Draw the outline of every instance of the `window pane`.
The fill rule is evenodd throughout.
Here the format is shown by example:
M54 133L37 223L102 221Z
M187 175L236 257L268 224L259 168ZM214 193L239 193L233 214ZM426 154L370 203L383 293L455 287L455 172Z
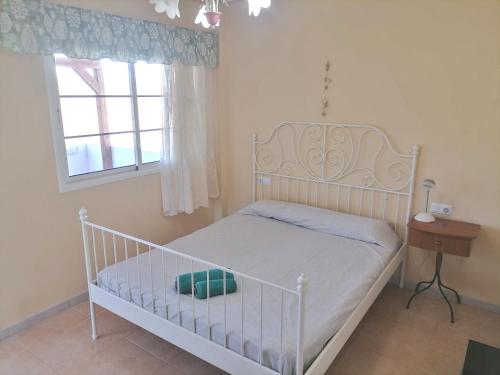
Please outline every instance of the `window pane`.
M145 98L138 98L139 126L141 130L152 129L158 129L163 127L163 98L153 98L149 97Z
M128 67L128 63L112 61L107 59L102 59L104 60L100 60L102 74L103 78L104 94L107 95L130 95L130 91Z
M60 54L55 55L56 67L56 73L60 95L130 95L129 75L127 63L112 61L108 59L97 60L73 59Z
M60 95L95 95L94 91L72 68L68 67L60 66L56 66L56 73L58 84L59 91Z
M162 131L150 131L146 132L140 132L141 146L142 163L156 162L160 160L160 156L162 145Z
M112 132L133 130L131 102L129 98L81 98L60 98L61 105L62 119L65 137L72 136Z
M135 165L135 161L134 140L133 133L119 134L107 136L100 136L65 139L69 176L73 176L83 174L101 171L108 169L117 168L126 166Z
M126 131L133 129L131 98L106 98L104 99L106 107L108 123L109 132Z
M135 65L135 70L137 93L139 95L162 95L162 73L163 65L159 64L148 64L144 62L136 62Z
M99 126L96 102L96 98L60 98L61 108L61 114L64 132L65 137L72 136L99 133Z
M112 151L112 167L117 168L136 164L135 155L135 149L134 138L133 133L129 133L125 134L116 134L110 136L110 143Z
M103 170L103 162L101 150L100 137L87 137L83 138L66 139L66 147L69 176L73 176Z

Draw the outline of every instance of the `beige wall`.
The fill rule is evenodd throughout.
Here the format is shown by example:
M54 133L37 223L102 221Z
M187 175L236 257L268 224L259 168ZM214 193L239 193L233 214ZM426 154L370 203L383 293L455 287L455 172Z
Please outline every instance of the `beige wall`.
M0 159L2 167L0 182L0 279L0 330L32 314L52 306L85 290L84 264L78 213L79 206L86 206L92 219L103 224L159 243L163 243L206 225L212 221L210 210L202 209L193 214L168 219L162 216L159 175L152 175L67 193L59 193L50 127L48 106L42 60L38 57L18 55L1 49L0 54ZM100 9L118 14L148 19L165 21L165 17L156 15L147 1L109 1L64 1L64 3Z
M220 75L225 140L223 159L223 191L226 196L226 212L233 212L251 201L251 133L256 132L262 137L267 136L273 125L284 120L368 123L381 127L402 151L410 151L412 144L423 145L417 178L434 178L437 182L441 199L455 207L454 218L482 224L481 237L475 242L471 258L445 257L443 275L445 281L467 296L500 306L500 2L482 0L273 0L272 6L257 19L248 17L244 2L234 4L224 16L221 45L222 51ZM435 255L412 248L409 260L409 279L415 281L432 276ZM329 94L331 106L327 118L320 117L323 69L327 58L333 62L333 87ZM422 192L419 187L416 204L419 209L423 206Z

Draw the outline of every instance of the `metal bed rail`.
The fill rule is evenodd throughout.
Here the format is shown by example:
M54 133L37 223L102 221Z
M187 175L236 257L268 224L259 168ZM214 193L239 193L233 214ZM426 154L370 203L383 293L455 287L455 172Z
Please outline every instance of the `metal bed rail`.
M297 280L296 289L286 288L221 265L198 258L97 224L90 222L85 208L81 208L79 212L82 229L87 282L90 290L93 285L115 294L110 288L109 279L104 289L98 281L100 272L107 270L105 277L109 278L112 271L108 268L121 262L125 262L124 273L125 284L128 291L126 299L146 311L143 301L143 293L151 293L153 314L156 312L155 301L155 291L162 290L162 296L165 300L165 314L164 319L177 324L181 329L190 330L182 324L182 309L180 288L177 288L176 300L172 301L167 294L168 283L165 270L167 256L174 256L177 286L180 282L179 261L188 262L191 275L191 301L190 308L193 319L193 328L191 332L208 341L214 342L211 333L211 324L214 320L211 314L210 279L208 270L214 268L222 270L224 281L227 273L232 273L237 281L241 307L240 327L237 333L240 338L240 357L249 360L244 351L245 341L245 308L245 282L252 282L258 284L259 296L259 305L257 309L260 313L259 326L259 341L258 366L264 367L263 329L264 315L263 300L265 287L277 291L281 296L281 300L279 312L280 335L279 342L280 360L279 371L271 370L278 374L283 370L284 342L284 296L287 294L297 298L296 351L295 374L303 375L304 361L303 356L304 346L305 298L307 283L307 278L302 273ZM205 317L207 321L207 335L203 336L196 332L195 297L193 272L195 264L207 271L207 292ZM162 279L159 285L154 285L152 254L153 249L161 251L161 257ZM227 299L226 282L223 282L223 316L218 318L223 321L223 347L229 351L227 339L228 335L227 328ZM94 302L89 297L92 334L94 340L98 338ZM139 266L139 257L143 254L147 254L149 265L149 274L147 278L141 277L141 272ZM135 277L139 285L140 303L134 303L130 286L130 277ZM177 320L169 319L169 303L174 305L177 309ZM136 275L132 275L129 266L132 261L137 263ZM119 272L118 267L114 267L115 278L119 289ZM122 294L118 290L118 298Z

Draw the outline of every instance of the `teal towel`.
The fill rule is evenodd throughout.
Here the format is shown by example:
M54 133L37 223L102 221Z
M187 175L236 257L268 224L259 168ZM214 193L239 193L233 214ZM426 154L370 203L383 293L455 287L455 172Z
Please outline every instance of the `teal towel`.
M217 280L210 280L209 287L210 285L210 292L209 296L212 297L224 294L224 284L222 278ZM195 290L194 294L196 298L201 299L207 299L207 281L200 281L195 284ZM228 294L236 292L237 287L235 279L229 279L229 277L226 281L226 294Z
M187 273L185 274L179 275L178 280L176 277L175 284L176 291L178 282L180 286L178 291L182 294L187 294L191 293L191 284L192 282L191 273ZM219 269L209 269L209 279L212 280L223 279L224 270ZM207 280L207 271L193 272L193 281L195 285L198 282ZM226 272L226 279L234 279L234 275L230 272Z

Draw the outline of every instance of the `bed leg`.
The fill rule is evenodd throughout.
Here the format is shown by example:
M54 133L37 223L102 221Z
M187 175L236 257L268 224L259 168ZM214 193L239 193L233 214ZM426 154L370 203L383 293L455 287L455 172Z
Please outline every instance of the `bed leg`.
M407 248L405 248L404 251L403 259L401 263L400 277L399 282L399 288L404 288L405 284L405 270L406 264Z
M307 289L308 281L307 277L302 273L297 280L297 285L296 289L298 294L298 315L297 338L297 349L296 364L296 368L295 375L304 375L304 364L303 360L304 348L304 339L305 317L305 293Z
M91 321L92 339L95 340L97 339L97 333L95 315L94 304L92 301L90 294L90 289L93 282L91 267L91 257L89 249L89 242L87 230L87 222L88 218L87 211L83 206L79 212L80 219L81 223L83 242L84 255L85 259L86 273L87 280L89 293L90 317ZM95 250L95 243L94 245L94 252ZM96 271L97 274L97 268Z
M98 338L97 331L96 321L94 304L91 300L90 303L90 309L91 329L91 334L92 340L96 340Z

